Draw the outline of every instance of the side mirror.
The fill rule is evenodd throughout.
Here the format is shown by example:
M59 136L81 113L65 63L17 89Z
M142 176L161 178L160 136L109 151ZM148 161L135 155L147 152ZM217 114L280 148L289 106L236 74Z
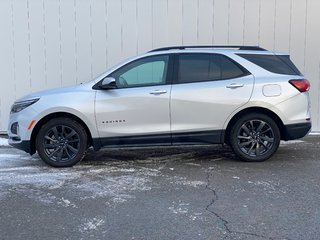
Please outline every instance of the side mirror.
M117 87L115 78L111 77L107 77L103 79L100 86L98 87L101 89L116 89Z

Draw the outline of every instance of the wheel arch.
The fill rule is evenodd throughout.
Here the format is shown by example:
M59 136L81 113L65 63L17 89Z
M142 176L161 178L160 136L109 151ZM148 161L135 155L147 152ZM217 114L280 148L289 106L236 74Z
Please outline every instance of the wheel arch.
M252 113L259 113L264 114L272 118L275 122L279 128L281 136L281 140L285 138L286 131L285 133L285 127L283 122L278 115L274 112L266 108L260 107L250 107L240 111L233 116L229 122L226 128L224 136L224 142L228 144L229 144L230 132L232 127L239 118L247 114Z
M44 124L51 120L55 118L62 117L70 118L74 120L80 124L85 130L87 134L88 140L89 145L92 146L93 144L93 139L90 131L88 127L84 121L82 119L75 115L67 112L54 112L56 113L51 113L47 115L40 119L34 127L31 135L30 142L30 148L31 152L30 153L31 155L35 153L36 151L35 141L40 129L43 125Z

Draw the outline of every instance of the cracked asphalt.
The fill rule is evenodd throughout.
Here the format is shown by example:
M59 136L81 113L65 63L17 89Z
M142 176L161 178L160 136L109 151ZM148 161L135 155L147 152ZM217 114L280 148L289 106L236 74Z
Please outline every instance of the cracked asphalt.
M228 147L216 146L151 148L143 149L106 149L97 153L90 151L84 160L76 167L64 169L56 169L46 166L37 155L32 157L18 150L5 146L0 147L0 239L184 239L320 239L319 227L320 223L320 136L310 136L298 141L282 143L276 155L271 159L262 163L247 163L238 161Z

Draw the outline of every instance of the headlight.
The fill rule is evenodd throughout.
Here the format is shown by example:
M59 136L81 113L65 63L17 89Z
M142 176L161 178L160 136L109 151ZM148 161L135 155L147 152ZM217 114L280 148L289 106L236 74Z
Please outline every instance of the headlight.
M40 98L36 98L36 99L27 100L25 101L15 102L13 105L11 109L11 113L16 113L21 111L31 105L37 102Z

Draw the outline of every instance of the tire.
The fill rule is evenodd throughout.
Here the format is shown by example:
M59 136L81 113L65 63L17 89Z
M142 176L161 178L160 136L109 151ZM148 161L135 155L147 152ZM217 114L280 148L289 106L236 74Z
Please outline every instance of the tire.
M82 125L77 122L73 119L60 117L60 118L53 119L44 124L40 129L36 138L36 148L41 159L46 163L51 166L56 167L70 167L76 164L81 161L84 157L87 149L88 141L86 132Z
M261 162L266 160L270 158L277 150L279 146L280 142L281 136L279 128L274 120L266 115L259 113L252 113L240 117L238 121L232 126L230 133L230 145L235 154L243 161L252 162Z

